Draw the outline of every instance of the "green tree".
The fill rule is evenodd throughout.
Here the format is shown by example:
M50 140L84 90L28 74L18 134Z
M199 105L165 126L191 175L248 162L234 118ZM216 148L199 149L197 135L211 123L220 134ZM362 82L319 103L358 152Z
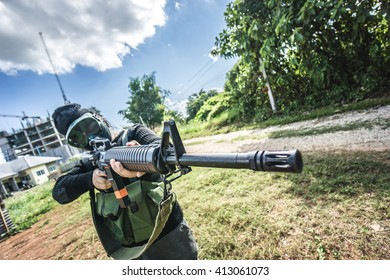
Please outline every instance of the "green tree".
M137 123L144 122L149 128L154 128L162 123L164 116L165 105L163 104L165 98L171 93L156 85L155 73L151 73L150 75L145 75L141 78L130 78L128 89L130 94L129 99L126 103L128 106L127 108L118 112L119 114L123 115L123 118L129 120L130 122Z
M178 111L174 110L173 110L166 108L165 113L164 121L165 120L171 120L171 119L175 120L176 123L184 123L185 118L184 117L182 113Z
M227 74L225 83L224 90L231 95L232 104L230 105L237 108L241 116L251 117L256 116L262 116L262 118L267 118L272 115L272 112L266 86L259 77L260 74L258 70L259 65L255 63L247 63L241 58Z
M227 112L227 114L230 108L231 110L231 95L226 94L225 92L221 92L214 96L213 96L206 100L195 116L195 120L205 121L209 121L214 118L216 118L222 114L222 113Z
M219 93L215 90L209 90L207 93L205 90L201 89L198 93L195 93L190 96L189 97L186 105L187 117L187 121L193 119L194 119L197 113L204 103L210 98L217 95Z
M283 110L291 110L305 106L311 108L336 103L348 102L369 97L370 93L389 86L390 70L388 66L390 59L390 34L389 30L390 14L390 2L382 0L367 0L363 1L347 0L236 0L228 5L225 14L226 27L216 39L216 49L213 54L228 58L234 56L240 57L238 64L229 74L227 87L234 85L238 101L243 107L242 111L249 115L251 110L248 106L264 107L264 88L265 82L261 75L263 68L267 70L268 76L279 106Z

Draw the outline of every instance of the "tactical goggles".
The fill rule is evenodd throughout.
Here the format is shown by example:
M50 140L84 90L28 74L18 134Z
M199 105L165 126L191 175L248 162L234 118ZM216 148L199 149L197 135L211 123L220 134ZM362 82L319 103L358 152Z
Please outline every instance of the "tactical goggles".
M91 113L87 113L82 116L74 121L70 126L67 131L66 138L69 144L75 147L82 148L89 148L89 141L103 134L107 134L105 130L104 123Z

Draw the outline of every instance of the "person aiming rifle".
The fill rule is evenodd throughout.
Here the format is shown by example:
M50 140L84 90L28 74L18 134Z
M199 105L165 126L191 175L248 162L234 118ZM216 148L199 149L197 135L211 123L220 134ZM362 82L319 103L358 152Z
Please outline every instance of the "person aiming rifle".
M175 259L192 260L197 259L198 251L195 239L183 216L183 212L177 200L172 195L167 203L168 209L164 209L166 214L164 224L154 226L154 220L150 216L156 215L161 199L161 189L158 185L163 180L162 175L142 172L136 172L125 169L120 162L113 160L109 162L109 171L120 176L122 182L136 199L138 209L120 208L112 187L112 180L108 180L107 173L103 171L88 158L82 158L70 172L58 178L52 191L53 198L61 204L70 203L88 191L91 197L91 208L95 226L102 244L108 255L116 259ZM139 124L133 125L122 131L115 137L107 121L77 104L69 104L56 109L52 116L57 131L65 136L69 145L89 151L94 150L89 141L96 139L105 139L116 146L157 145L161 143L161 139L153 132L146 127ZM153 242L147 242L153 230L159 233ZM143 195L148 189L152 191L146 199Z
M108 124L100 117L92 114L75 103L58 108L53 114L53 119L58 131L65 135L69 144L89 151L72 171L58 179L53 189L53 196L59 203L67 203L72 201L89 190L94 223L99 237L108 255L116 259L197 259L197 244L184 218L175 194L172 190L171 182L191 171L191 166L249 169L256 171L287 172L300 173L303 167L302 156L298 150L284 151L257 151L246 153L201 154L187 154L184 147L174 121L164 122L162 138L157 137L153 132L141 125L134 125L114 137L110 132Z

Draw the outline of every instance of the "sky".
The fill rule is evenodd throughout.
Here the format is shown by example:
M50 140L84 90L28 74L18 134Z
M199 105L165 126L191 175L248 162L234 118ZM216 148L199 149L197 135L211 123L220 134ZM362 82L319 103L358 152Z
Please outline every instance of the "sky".
M228 0L182 0L178 1L164 0L86 0L70 1L18 0L8 1L0 0L0 114L38 116L45 118L65 102L53 72L57 73L67 99L86 108L94 106L116 127L121 127L127 123L117 111L126 109L129 96L128 87L129 79L138 77L155 72L157 85L172 92L166 101L167 107L185 113L185 103L190 95L202 89L223 89L226 74L236 61L211 56L210 52L214 46L216 36L225 28L224 13ZM0 117L0 130L10 131L21 128L20 119L12 117ZM44 40L54 65L54 72L46 52L38 32L42 32Z

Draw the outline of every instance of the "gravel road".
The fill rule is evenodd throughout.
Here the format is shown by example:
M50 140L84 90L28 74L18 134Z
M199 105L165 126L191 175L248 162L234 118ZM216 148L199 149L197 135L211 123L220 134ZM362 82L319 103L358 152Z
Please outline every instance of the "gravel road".
M356 151L363 150L381 151L390 149L390 105L386 106L381 106L371 109L338 114L331 116L279 126L275 126L263 129L244 130L230 133L197 138L184 141L185 146L188 153L208 153L231 152L244 152L256 150L273 150L298 149L302 151L315 151L322 150L326 151L335 150L352 150ZM327 128L330 127L339 127L338 132L325 133L314 135L297 137L271 138L268 136L273 132L310 130ZM355 130L340 129L351 124L358 125Z

